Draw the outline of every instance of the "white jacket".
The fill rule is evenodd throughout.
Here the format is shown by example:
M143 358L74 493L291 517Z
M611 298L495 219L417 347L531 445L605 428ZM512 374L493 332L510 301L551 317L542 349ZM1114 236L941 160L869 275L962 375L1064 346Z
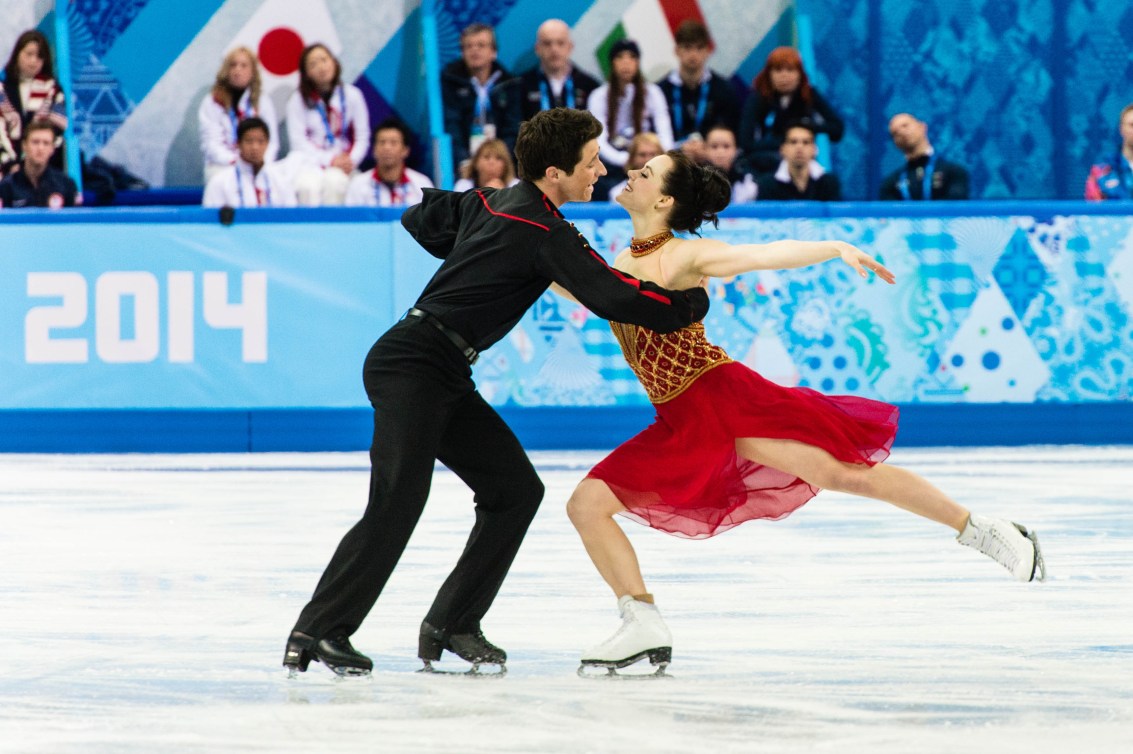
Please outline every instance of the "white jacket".
M296 91L287 102L286 119L290 153L302 155L309 165L324 168L340 153L347 153L356 168L369 154L371 136L369 115L364 97L358 88L350 84L343 84L334 91L329 108L307 106L300 92Z
M270 130L269 146L265 156L265 163L274 162L278 155L279 136L277 116L270 98L266 93L261 93L257 108L251 106L249 90L245 90L234 113L220 105L210 94L202 100L198 112L200 146L206 167L232 165L237 160L236 128L239 121L251 116L259 117L266 122Z
M434 184L426 175L406 167L397 186L392 190L377 177L377 170L357 174L352 177L343 203L347 206L408 206L420 203L423 197L423 188L433 188Z
M235 164L215 175L208 183L203 194L202 207L293 207L297 205L296 195L291 182L279 164L265 164L253 178L252 166L237 157Z
M667 101L661 89L655 84L647 82L643 115L643 130L655 133L666 151L674 147L674 139ZM623 167L628 159L628 149L615 147L612 143L612 135L607 132L607 99L609 88L608 82L594 90L588 98L587 108L604 127L598 138L601 159L605 164ZM635 85L628 84L619 101L616 121L617 131L625 140L626 147L634 135L632 110Z

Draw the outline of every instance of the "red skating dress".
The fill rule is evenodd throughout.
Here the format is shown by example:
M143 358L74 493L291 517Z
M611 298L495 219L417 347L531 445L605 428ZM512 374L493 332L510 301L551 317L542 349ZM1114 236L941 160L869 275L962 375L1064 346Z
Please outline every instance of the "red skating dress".
M744 365L733 361L723 349L708 342L701 322L665 336L634 324L610 323L627 360L645 388L657 412L653 424L617 448L587 474L607 483L626 509L625 516L656 529L687 538L707 538L751 519L780 519L801 506L816 494L819 489L792 475L744 459L736 453L735 438L752 437L790 439L820 447L841 461L874 465L888 456L897 428L898 407L856 396L827 396L805 387L787 388L767 380Z

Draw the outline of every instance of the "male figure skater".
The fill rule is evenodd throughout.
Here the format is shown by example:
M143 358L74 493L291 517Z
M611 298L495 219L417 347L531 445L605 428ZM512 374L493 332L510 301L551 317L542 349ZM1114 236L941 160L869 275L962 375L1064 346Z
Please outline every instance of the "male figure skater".
M364 384L374 411L369 502L361 520L344 536L288 639L283 664L293 674L317 659L339 675L368 675L372 660L354 649L349 641L375 603L403 551L424 507L436 459L456 473L474 492L476 522L457 565L440 590L419 631L419 655L428 671L446 648L471 664L475 673L483 662L505 671L506 653L483 637L481 621L495 597L542 498L545 489L514 434L477 391L470 374L478 353L503 337L551 284L558 284L597 315L669 333L703 318L709 303L703 288L674 292L612 270L556 208L565 202L590 200L595 182L606 172L598 156L599 123L588 111L560 108L539 112L521 128L515 149L521 181L513 187L456 193L426 188L423 201L405 212L401 223L425 250L444 261L411 310L373 345L364 363Z

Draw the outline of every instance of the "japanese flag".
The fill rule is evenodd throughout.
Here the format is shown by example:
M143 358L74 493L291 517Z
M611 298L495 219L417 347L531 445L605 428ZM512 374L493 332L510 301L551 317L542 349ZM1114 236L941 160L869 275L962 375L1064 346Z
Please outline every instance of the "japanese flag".
M341 42L333 20L323 0L266 0L233 38L229 49L244 45L256 53L260 63L263 92L270 96L277 112L282 119L287 100L299 86L298 61L303 48L314 43L323 43L337 58L341 53Z

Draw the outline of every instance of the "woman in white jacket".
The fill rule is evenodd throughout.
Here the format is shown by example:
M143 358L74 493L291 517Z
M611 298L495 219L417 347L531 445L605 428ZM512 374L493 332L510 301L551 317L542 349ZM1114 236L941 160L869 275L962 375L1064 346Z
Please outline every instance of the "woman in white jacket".
M316 43L303 50L299 62L300 86L288 101L286 122L290 148L289 161L294 161L295 188L301 206L342 205L351 174L369 153L370 123L366 102L359 88L341 81L341 65L325 45Z
M645 81L640 69L640 52L637 44L628 38L614 43L609 52L611 70L608 82L594 90L589 96L587 108L605 127L598 139L601 159L607 167L624 168L629 156L629 147L633 137L642 132L656 133L665 151L673 148L673 134L667 101L659 86Z
M240 122L249 117L257 117L266 123L272 135L265 157L265 163L275 162L278 152L278 139L274 135L278 130L278 121L271 99L262 92L260 71L256 54L247 47L236 47L226 55L217 73L210 95L201 102L198 112L200 143L204 164L204 180L206 184L220 171L237 163L237 129Z

